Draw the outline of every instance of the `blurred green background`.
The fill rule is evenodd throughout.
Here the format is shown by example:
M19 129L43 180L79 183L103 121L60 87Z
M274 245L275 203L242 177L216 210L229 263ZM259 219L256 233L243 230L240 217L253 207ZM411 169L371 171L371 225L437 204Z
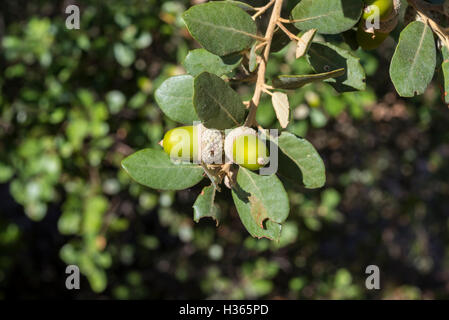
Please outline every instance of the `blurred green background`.
M182 63L189 49L197 48L184 27L180 14L196 1L126 0L102 1L78 1L81 11L81 30L68 30L65 25L67 1L2 0L0 6L0 298L179 299L183 298L286 299L415 299L449 298L449 109L442 103L439 83L437 78L423 96L407 100L399 99L389 79L388 69L395 41L393 36L375 53L357 52L368 74L368 91L339 95L327 84L309 85L289 96L295 121L289 129L311 141L324 159L327 171L327 186L319 190L308 190L292 185L288 189L292 209L279 243L251 238L240 222L228 190L217 195L223 218L217 229L213 220L192 221L192 204L206 181L194 188L178 192L158 192L133 183L120 167L120 161L134 150L156 146L165 131L178 125L162 115L154 100L154 91L167 77L184 73ZM269 75L310 72L306 61L294 59L294 48L288 47L270 60ZM379 265L381 272L381 290L368 291L365 287L365 267L371 264ZM66 264L77 264L82 271L81 290L65 289ZM257 120L265 127L278 127L270 101L265 99L258 111ZM240 88L243 99L251 95L249 88Z

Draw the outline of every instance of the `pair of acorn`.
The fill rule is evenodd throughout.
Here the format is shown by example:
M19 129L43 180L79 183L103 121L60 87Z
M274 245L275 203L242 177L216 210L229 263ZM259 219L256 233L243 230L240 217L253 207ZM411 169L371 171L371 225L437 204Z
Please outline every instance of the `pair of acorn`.
M401 2L400 0L365 0L365 5L363 14L357 30L357 41L361 48L365 50L372 50L378 47L388 36L393 29L397 26L399 13ZM372 27L371 23L376 20L372 18L378 18L380 26ZM378 14L378 17L374 16Z
M263 140L258 137L256 131L251 128L242 126L234 129L225 136L222 131L215 129L209 129L200 124L193 126L184 126L175 128L167 131L161 143L164 150L172 160L190 161L201 162L207 164L223 164L223 159L226 162L232 162L251 170L257 170L266 165L269 161L269 152Z

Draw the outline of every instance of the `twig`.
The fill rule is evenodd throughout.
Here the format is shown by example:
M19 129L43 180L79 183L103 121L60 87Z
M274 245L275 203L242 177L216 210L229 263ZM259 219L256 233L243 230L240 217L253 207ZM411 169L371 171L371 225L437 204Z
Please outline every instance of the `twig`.
M283 22L278 21L277 24L281 29L290 39L290 40L295 41L300 41L304 42L303 40L292 33L281 23Z
M273 90L274 88L275 87L265 84L262 90L264 90L262 91L271 96L274 94L269 90Z
M261 48L265 46L266 46L267 42L265 41L261 43L256 46L255 50L256 52Z
M267 94L271 95L270 96L274 95L265 87L261 90Z
M291 24L289 23L294 23L295 21L296 20L291 20L283 18L280 17L278 20L279 22L284 23Z
M267 11L275 2L275 0L271 0L268 4L262 7L258 8L256 8L257 12L257 13L252 16L253 20L254 20L261 15Z
M267 40L263 37L253 34L249 34L247 35L259 41L262 41L263 42Z

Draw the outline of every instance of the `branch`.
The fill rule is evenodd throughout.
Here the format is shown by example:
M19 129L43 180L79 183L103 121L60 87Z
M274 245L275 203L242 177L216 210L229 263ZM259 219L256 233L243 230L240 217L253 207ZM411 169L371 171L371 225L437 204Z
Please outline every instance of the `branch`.
M256 86L254 95L250 102L249 113L248 117L246 120L245 125L250 127L257 125L255 117L256 117L256 113L265 84L265 77L266 67L269 56L274 32L280 17L282 8L283 0L275 0L274 6L268 26L266 31L265 38L266 43L263 55L259 65L258 70Z

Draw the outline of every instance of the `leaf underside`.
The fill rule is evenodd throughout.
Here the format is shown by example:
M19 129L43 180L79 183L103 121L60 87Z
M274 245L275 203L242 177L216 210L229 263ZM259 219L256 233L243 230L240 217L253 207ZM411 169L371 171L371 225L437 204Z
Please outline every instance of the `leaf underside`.
M208 186L203 188L202 192L200 194L197 198L193 206L194 212L194 221L197 222L201 219L205 217L209 217L215 220L218 227L219 221L219 208L214 202L215 198L216 190L213 186Z
M290 107L287 94L280 92L274 92L272 95L272 104L279 122L282 128L286 128L289 122L290 118Z
M306 75L280 75L273 79L273 85L275 88L286 89L296 89L300 88L309 83L321 81L326 80L332 78L336 78L344 75L346 69L340 68L342 69L337 69L332 71L323 73Z
M411 23L401 32L398 45L393 56L390 67L390 76L397 91L402 97L412 97L415 95L424 93L434 74L436 63L436 52L433 34L431 28L419 21L416 21Z

